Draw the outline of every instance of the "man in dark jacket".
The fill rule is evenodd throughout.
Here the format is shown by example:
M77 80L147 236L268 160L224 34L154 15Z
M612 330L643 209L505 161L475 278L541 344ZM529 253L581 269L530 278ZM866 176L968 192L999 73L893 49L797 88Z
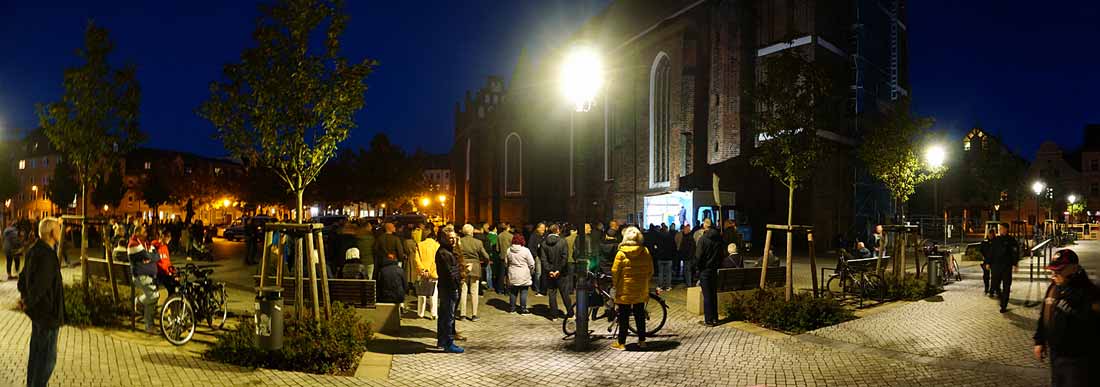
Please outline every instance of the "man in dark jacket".
M1100 372L1094 369L1100 357L1100 315L1100 289L1090 281L1086 273L1079 265L1076 253L1068 248L1057 252L1047 268L1052 271L1052 283L1046 291L1034 339L1034 356L1041 361L1045 354L1049 354L1051 362L1052 385L1056 387L1063 386L1093 386L1100 382Z
M540 222L535 227L528 241L528 247L532 254L537 256L539 252L547 230L547 227L545 223ZM543 275L546 271L543 269L541 259L535 259L536 265L535 271L532 274L532 286L537 294L541 295L545 290L545 285L543 279Z
M387 260L391 254L396 262L402 262L406 260L405 251L405 246L401 239L395 234L396 230L396 226L392 223L385 223L383 226L384 233L377 238L374 244L375 273L373 278L378 278L378 272L381 268L381 264Z
M678 247L677 255L682 262L682 275L686 286L691 287L695 286L694 267L696 243L691 234L691 226L686 224L681 227L680 234L680 243Z
M403 306L405 296L407 288L407 284L405 280L405 274L402 268L392 256L388 256L379 271L379 281L378 302L399 304Z
M1016 240L1012 237L1008 235L1008 227L1007 223L1000 223L998 226L998 235L990 241L990 250L992 258L990 259L991 277L991 289L998 289L1000 293L1000 312L1003 313L1007 312L1007 306L1009 298L1012 281L1012 274L1017 270L1019 257L1018 245Z
M702 289L702 293L704 312L704 325L711 327L718 325L717 300L717 270L726 255L726 246L719 231L712 228L707 228L701 237L697 247L699 257L695 265L700 273L700 282Z
M543 241L538 254L546 279L547 294L549 298L550 318L554 319L561 313L557 307L557 293L560 293L566 309L566 318L573 317L572 304L569 294L571 290L568 272L568 243L559 236L560 229L559 225L554 224L549 227L549 235Z
M464 349L455 345L456 334L454 313L455 305L459 299L459 289L464 280L464 274L460 254L456 254L458 239L453 227L446 227L440 238L441 246L437 251L435 259L438 276L438 281L437 285L439 301L437 327L437 345L449 353L463 353Z
M14 279L12 267L14 262L15 269L14 273L19 273L20 259L17 252L20 248L19 233L14 222L12 222L8 227L3 230L3 235L2 240L3 246L3 252L6 258L7 274L6 280Z
M25 271L20 274L17 286L21 296L19 303L32 322L27 375L27 386L46 386L56 364L58 335L60 327L64 321L64 299L59 259L57 250L61 234L59 220L48 216L39 223L39 239L30 247L25 256Z

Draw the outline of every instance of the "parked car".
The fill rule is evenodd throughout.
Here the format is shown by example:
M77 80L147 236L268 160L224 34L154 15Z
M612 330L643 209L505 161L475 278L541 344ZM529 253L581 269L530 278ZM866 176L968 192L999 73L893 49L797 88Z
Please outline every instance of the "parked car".
M273 217L260 215L262 216L246 217L241 217L223 231L223 238L229 241L243 241L245 238L245 224L253 224L258 227L259 227L269 222L274 222L278 220Z

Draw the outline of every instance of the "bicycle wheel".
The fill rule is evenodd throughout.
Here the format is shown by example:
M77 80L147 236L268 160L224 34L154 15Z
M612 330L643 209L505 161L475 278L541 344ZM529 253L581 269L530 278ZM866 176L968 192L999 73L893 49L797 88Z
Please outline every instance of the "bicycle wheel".
M852 282L851 278L847 276L843 276L839 274L832 275L827 281L825 289L830 296L834 298L844 298L852 287L851 282Z
M887 289L885 280L878 274L871 273L869 274L863 274L861 281L861 296L865 299L872 299L881 302L885 300L886 292Z
M161 313L161 324L162 332L166 339L174 345L182 345L186 343L193 337L196 325L194 312L190 304L181 296L174 296L165 303Z
M667 320L667 306L663 300L656 294L650 293L649 298L645 304L643 314L647 329L645 332L647 336L655 335L663 326ZM636 319L632 318L628 320L627 329L632 333L637 334Z
M227 307L228 297L224 286L220 286L212 296L211 305L210 304L211 318L207 320L211 328L215 329L219 329L223 328L228 314Z

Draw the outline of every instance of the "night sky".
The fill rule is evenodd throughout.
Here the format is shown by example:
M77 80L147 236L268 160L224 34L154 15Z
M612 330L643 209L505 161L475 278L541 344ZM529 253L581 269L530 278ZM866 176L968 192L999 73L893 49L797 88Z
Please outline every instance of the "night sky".
M1005 139L1014 150L1030 159L1041 141L1052 139L1069 149L1080 144L1083 124L1100 121L1100 1L1062 1L1046 7L1020 1L973 1L923 0L909 2L909 21L912 95L918 114L937 118L936 128L961 133L976 124ZM82 45L82 30L90 18L109 29L116 46L113 62L136 64L143 93L141 125L149 135L148 146L183 150L213 156L225 154L209 123L193 112L208 95L207 84L220 76L223 63L236 62L242 49L251 44L250 34L258 14L253 1L142 2L138 1L48 1L5 1L0 3L0 128L6 138L12 130L35 127L34 104L59 99L63 69L76 63L74 51ZM368 57L382 63L369 78L365 109L357 116L359 125L349 140L350 147L366 146L374 133L385 132L405 149L446 152L452 142L454 105L466 91L480 87L489 73L509 78L521 48L526 47L536 57L566 37L588 17L598 12L608 1L548 1L379 2L358 0L347 2L352 18L343 39L343 54L353 60Z

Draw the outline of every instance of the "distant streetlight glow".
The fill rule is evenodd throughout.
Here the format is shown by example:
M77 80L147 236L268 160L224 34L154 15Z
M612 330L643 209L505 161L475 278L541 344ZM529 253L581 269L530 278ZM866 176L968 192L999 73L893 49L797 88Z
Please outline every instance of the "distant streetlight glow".
M932 145L926 150L925 155L925 159L927 164L930 168L935 169L940 168L944 164L946 157L946 149L942 145L936 144L937 145Z
M561 69L561 82L562 90L568 100L576 105L576 111L587 111L590 107L603 83L602 61L597 53L593 48L585 46L576 46L566 56Z
M222 204L223 207L229 207L231 203L229 199L223 199Z
M1074 204L1077 200L1077 196L1073 194L1070 194L1067 198L1067 199L1070 204Z
M423 207L427 207L429 206L431 202L429 198L425 197L423 197L420 201L421 206Z
M438 197L438 201L441 203L445 203L447 198L446 195L439 195Z
M106 212L109 210L109 206L105 204L103 207L103 211Z
M1046 187L1044 183L1040 181L1037 181L1033 183L1031 187L1034 193L1037 195L1041 194L1042 192L1045 188Z

